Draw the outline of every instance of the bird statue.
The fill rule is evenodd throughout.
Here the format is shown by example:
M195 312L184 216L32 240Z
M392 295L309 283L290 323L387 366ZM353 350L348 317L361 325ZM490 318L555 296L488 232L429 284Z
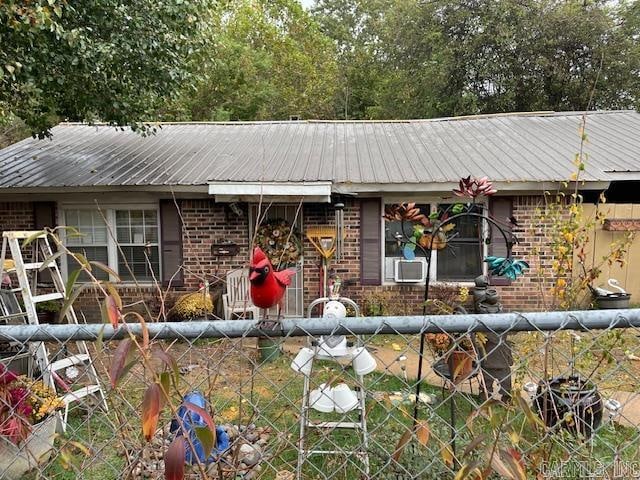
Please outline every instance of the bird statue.
M267 310L275 306L279 307L278 308L277 322L270 322L265 319L259 323L259 328L273 328L279 323L279 319L283 306L283 301L286 288L291 284L291 279L296 272L294 269L287 269L279 271L275 271L270 261L260 247L255 247L252 256L249 272L250 292L251 299L254 305L260 308Z
M601 287L595 287L591 289L595 295L599 297L602 297L611 295L615 295L615 292L605 289ZM612 279L608 279L607 284L611 287L617 290L622 294L626 294L627 293L620 285L619 281L615 279L611 278Z
M616 279L610 278L612 279L608 279L608 285L613 288L617 290L622 294L626 294L627 292L620 286L620 282Z

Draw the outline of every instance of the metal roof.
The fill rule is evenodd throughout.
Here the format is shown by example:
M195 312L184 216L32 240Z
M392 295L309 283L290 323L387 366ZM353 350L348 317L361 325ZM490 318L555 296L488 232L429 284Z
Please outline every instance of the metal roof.
M553 113L509 114L427 120L386 121L316 121L221 123L185 123L163 124L156 134L144 137L129 130L122 131L112 127L62 123L52 129L52 140L26 139L0 151L0 188L132 186L200 186L215 182L300 182L331 181L334 185L383 184L438 184L456 182L462 175L487 176L495 182L542 182L567 180L576 167L571 163L580 149L581 112ZM640 114L632 111L589 112L587 119L586 170L582 178L587 181L608 181L617 178L640 179Z

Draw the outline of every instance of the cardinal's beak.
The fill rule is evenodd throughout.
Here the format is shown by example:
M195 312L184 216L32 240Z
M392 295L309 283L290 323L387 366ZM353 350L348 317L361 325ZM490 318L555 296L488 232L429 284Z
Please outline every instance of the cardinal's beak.
M260 275L254 268L250 269L249 281L252 282L257 279Z

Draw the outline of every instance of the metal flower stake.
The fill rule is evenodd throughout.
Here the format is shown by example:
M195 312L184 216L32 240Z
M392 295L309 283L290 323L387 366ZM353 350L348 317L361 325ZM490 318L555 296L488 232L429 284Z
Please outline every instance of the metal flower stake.
M473 218L479 222L478 234L484 244L491 241L490 228L494 227L500 234L506 245L506 257L487 256L484 260L489 274L506 277L513 281L529 267L527 262L513 258L512 253L513 245L518 244L518 239L511 231L507 231L509 219L500 220L493 217L485 204L477 201L482 197L490 197L498 192L487 177L477 178L468 177L460 179L458 188L453 190L454 196L469 199L466 203L453 203L440 213L436 212L428 216L421 212L415 203L404 203L391 206L385 210L384 218L388 221L401 221L401 232L397 241L404 242L403 253L407 259L415 258L415 248L419 248L425 256L427 268L422 313L426 315L429 295L431 263L432 259L431 254L433 250L441 250L447 247L449 239L455 235L455 221L466 218ZM418 373L418 380L416 384L413 417L414 430L418 424L419 411L418 407L423 377L423 366L425 343L425 333L420 338ZM455 457L455 402L453 394L450 398L451 428L451 446ZM448 359L450 376L453 382L453 355ZM412 235L407 234L405 228L406 222L413 222Z

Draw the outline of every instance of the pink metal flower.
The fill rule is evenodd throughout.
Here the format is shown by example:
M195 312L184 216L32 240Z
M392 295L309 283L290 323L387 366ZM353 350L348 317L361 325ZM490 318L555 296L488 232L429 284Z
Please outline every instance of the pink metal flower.
M481 178L473 178L470 176L460 179L459 188L453 190L454 195L461 197L475 198L481 195L490 196L498 192L493 186L486 176Z

